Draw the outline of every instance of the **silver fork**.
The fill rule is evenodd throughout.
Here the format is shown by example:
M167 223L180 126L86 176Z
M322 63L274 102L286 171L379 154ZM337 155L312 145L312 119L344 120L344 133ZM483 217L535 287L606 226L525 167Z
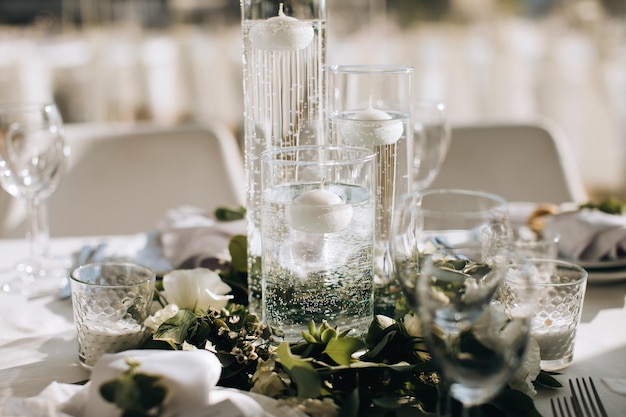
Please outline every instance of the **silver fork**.
M569 381L569 385L572 396L572 400L576 414L576 416L585 417L608 417L605 409L591 377L588 377L586 381L585 378L575 378L575 384L571 378Z
M580 417L575 411L573 397L563 397L562 399L557 397L558 398L551 398L550 400L553 417ZM569 408L571 403L571 409Z

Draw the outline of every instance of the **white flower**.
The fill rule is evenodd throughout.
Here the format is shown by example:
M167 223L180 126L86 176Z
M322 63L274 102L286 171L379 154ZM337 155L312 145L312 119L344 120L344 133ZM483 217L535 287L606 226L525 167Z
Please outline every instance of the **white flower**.
M403 322L408 334L413 337L420 338L414 345L415 353L420 359L425 360L431 359L429 354L425 343L423 340L423 334L421 325L421 321L418 315L413 313L409 313L404 316Z
M163 294L169 303L175 304L181 309L190 310L196 312L207 311L210 309L219 309L224 308L233 295L224 295L231 291L231 287L223 282L218 274L211 270L204 268L197 268L188 270L175 270L163 276L163 285L164 289Z
M423 335L422 333L421 322L418 316L412 313L409 313L404 316L403 322L406 329L409 335L415 337L422 337Z
M154 332L166 321L175 316L179 312L179 307L175 304L169 304L162 309L157 311L152 315L146 318L144 322L144 326L150 329Z
M539 346L535 339L530 338L522 363L517 371L513 376L509 382L509 386L513 389L520 391L532 398L537 394L537 392L532 382L536 379L540 372L540 351Z

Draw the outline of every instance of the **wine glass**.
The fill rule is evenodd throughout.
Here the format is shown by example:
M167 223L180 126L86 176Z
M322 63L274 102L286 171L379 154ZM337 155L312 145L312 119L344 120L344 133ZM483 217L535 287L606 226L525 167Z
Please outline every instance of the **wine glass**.
M425 340L433 359L437 362L449 389L449 395L463 404L463 416L472 416L472 408L493 398L510 379L520 366L530 337L530 322L534 312L534 292L530 275L525 265L509 264L497 259L468 260L457 247L453 255L446 251L446 255L441 257L434 255L426 259L418 284L419 316L422 322Z
M424 190L430 186L438 174L447 153L450 142L450 129L445 102L421 99L415 102L412 110L413 146L412 190Z
M443 376L442 392L440 402L440 415L445 415L449 409L446 400L448 387L452 396L467 406L481 403L499 390L503 382L494 375L479 374L480 364L467 358L475 358L474 352L469 352L473 326L490 314L492 302L506 274L510 230L506 202L501 198L491 194L468 190L449 190L414 192L406 195L398 207L392 231L391 250L397 278L409 303L420 316L425 337L434 360L438 363ZM502 369L494 358L492 365L484 370L502 373ZM477 353L488 352L486 348Z
M54 103L15 103L0 105L0 181L4 189L14 197L24 200L29 227L27 235L30 241L30 254L28 258L17 265L10 278L3 281L2 291L18 293L31 297L47 294L58 290L64 286L67 281L68 260L50 257L48 253L49 239L46 199L55 191L64 172L65 162L69 149L64 141L62 117Z

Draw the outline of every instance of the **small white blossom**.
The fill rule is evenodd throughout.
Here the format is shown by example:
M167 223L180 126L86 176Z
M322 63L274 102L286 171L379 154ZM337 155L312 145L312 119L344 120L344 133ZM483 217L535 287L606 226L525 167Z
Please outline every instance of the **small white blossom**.
M215 345L210 341L207 340L206 344L205 345L204 349L213 353L217 353L217 349Z
M182 346L182 350L185 351L194 351L199 349L194 345L187 342L183 342Z
M169 304L163 308L157 311L152 315L146 318L144 322L144 326L150 329L154 332L166 321L175 316L179 312L179 307L175 304Z
M175 270L163 276L164 297L171 303L177 304L180 309L190 310L195 312L206 311L210 309L220 309L225 307L232 296L226 294L231 291L231 287L223 282L217 273L205 268L198 268L187 270Z

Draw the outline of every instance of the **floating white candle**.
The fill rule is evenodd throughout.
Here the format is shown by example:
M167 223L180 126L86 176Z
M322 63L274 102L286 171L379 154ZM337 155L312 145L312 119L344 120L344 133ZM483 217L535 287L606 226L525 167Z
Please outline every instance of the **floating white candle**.
M348 121L342 120L339 126L340 134L344 142L351 145L362 146L389 145L398 142L404 131L404 126L400 120L393 119L391 115L381 110L374 109L371 105L368 109L356 112L350 116Z
M249 35L252 45L260 50L273 51L293 51L306 48L314 38L314 31L310 23L300 21L296 18L285 15L283 9L283 3L280 3L278 16L272 17L263 22L258 23L250 29Z
M288 223L295 229L302 232L320 234L337 232L348 226L352 218L353 211L351 205L347 203L338 195L331 191L324 188L324 181L322 181L318 189L306 191L293 200L293 204L287 208L286 217Z

